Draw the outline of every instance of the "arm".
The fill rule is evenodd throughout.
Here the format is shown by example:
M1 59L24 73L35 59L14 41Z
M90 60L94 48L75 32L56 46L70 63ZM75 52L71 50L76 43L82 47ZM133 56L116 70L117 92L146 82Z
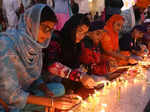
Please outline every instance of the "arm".
M4 67L0 74L0 80L1 78L0 85L0 98L1 98L8 104L15 107L20 108L24 108L24 107L27 103L32 104L40 105L44 106L49 107L53 106L58 109L68 109L75 105L75 104L79 103L78 100L73 100L72 97L60 97L53 99L45 97L34 96L30 95L23 90L22 91L21 86L18 81L19 80L15 80L19 77L14 77L17 75L13 75L15 70L10 70L10 68L9 67L13 66L12 65L9 60L9 66L8 68ZM5 70L9 70L6 73ZM13 71L11 72L10 73L9 71ZM76 97L75 95L74 97Z
M61 53L61 51L60 44L58 42L54 41L53 42L49 47L48 54L49 54L48 59L48 61L51 63L49 63L47 68L49 73L53 75L55 75L59 76L63 78L68 78L74 81L82 81L82 79L85 79L80 77L84 76L82 77L86 76L82 74L86 74L82 72L78 69L73 70L70 68L58 62L62 61L61 60L61 58L59 57Z
M24 92L20 84L18 78L22 75L26 75L21 72L22 71L26 70L21 66L23 66L19 59L19 58L16 54L14 49L14 45L12 41L9 38L1 36L0 40L2 43L2 45L0 47L0 66L0 98L6 103L11 106L13 106L19 108L23 108L25 106L27 97L28 97L28 93ZM20 69L20 73L19 71Z
M46 56L48 63L47 68L49 72L53 75L55 75L59 76L63 78L72 78L72 79L77 81L78 80L80 79L80 72L79 74L77 70L75 74L72 70L72 69L58 62L62 61L61 60L61 58L59 57L61 53L61 48L60 44L56 41L52 41L47 49L47 58ZM69 77L71 76L70 74L72 71L73 77ZM76 75L77 74L79 75Z
M56 108L60 110L64 110L68 109L67 110L71 108L75 105L79 103L80 101L81 100L77 99L77 95L66 95L62 97L50 98L37 96L29 95L27 99L27 103L30 104L41 105L47 107L52 107Z
M119 59L128 60L128 58L126 56L122 55L121 55L119 51L113 51L113 46L112 45L110 36L105 32L103 32L103 36L101 40L101 44L105 54L106 54L115 58Z
M41 105L42 106L51 107L52 106L51 101L52 103L52 99L50 98L37 96L29 95L27 99L27 103L30 104Z
M21 85L20 85L18 80L17 71L16 71L12 62L10 58L6 56L6 57L2 59L2 57L0 57L1 64L0 69L1 69L0 74L0 80L1 78L0 85L0 98L2 98L4 102L6 102L8 104L18 108L23 108L25 106L26 102L26 98L28 97L28 93L27 93L21 89ZM10 63L5 63L8 62Z
M59 76L65 78L67 78L74 81L78 81L78 82L80 81L85 87L90 88L94 88L92 87L96 86L96 84L94 80L92 79L94 78L92 78L84 72L83 72L79 69L75 69L73 70L66 66L61 64L61 63L56 62L54 63L48 67L48 70L51 74Z
M69 97L61 97L53 99L44 97L33 96L23 90L24 87L23 86L20 82L22 80L18 80L24 78L25 82L21 82L28 85L27 81L30 80L30 76L29 78L27 78L28 80L25 80L27 76L28 77L28 75L25 71L24 66L21 62L19 57L16 54L13 48L13 42L9 40L5 40L1 36L0 40L4 43L0 47L4 49L0 49L0 62L1 60L0 67L1 71L0 72L0 98L7 104L15 108L20 108L18 109L24 108L24 107L27 103L32 104L40 105L50 107L52 106L52 102L53 100L54 107L60 109L68 109L70 108L77 103L80 103L75 100L71 99L77 96ZM1 39L2 39L4 40L2 41Z
M47 87L45 83L40 83L42 84L39 84L38 88L45 93L45 96L50 97L54 96L53 92L50 91L48 87Z
M56 62L52 64L48 67L48 71L53 75L56 75L61 77L64 78L68 78L75 81L80 81L81 72L77 70L73 70L70 68L58 62Z

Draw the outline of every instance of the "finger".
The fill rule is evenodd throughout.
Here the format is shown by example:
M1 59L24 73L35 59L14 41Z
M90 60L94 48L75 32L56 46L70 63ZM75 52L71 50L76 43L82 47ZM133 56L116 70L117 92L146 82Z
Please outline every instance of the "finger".
M63 103L61 108L62 110L66 110L70 109L74 106L77 104L75 104Z
M60 100L63 102L70 103L74 103L75 101L75 99L67 98L65 98L65 97ZM76 98L76 100L77 100L77 99Z
M79 96L76 94L69 94L64 96L67 96L65 97L73 98L77 98Z
M73 103L80 103L81 99L80 100L77 96L72 98L68 97L64 97L63 99L61 99L62 102Z

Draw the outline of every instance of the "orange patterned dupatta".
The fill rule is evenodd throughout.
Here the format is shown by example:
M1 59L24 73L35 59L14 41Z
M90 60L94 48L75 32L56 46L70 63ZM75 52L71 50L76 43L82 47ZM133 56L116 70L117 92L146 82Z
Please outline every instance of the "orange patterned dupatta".
M102 37L102 45L104 49L104 50L109 51L118 51L119 49L119 41L118 34L119 36L118 32L114 32L113 28L113 24L117 21L124 20L122 16L116 14L114 15L107 21L105 27L104 25L104 30L107 32L103 34L105 35Z
M124 22L124 18L121 16L116 14L114 15L107 21L105 26L104 27L104 32L102 33L101 42L102 47L104 50L105 51L110 51L108 52L112 51L115 52L115 51L119 51L119 35L117 31L116 33L113 29L113 24L117 21L123 20ZM127 62L123 60L118 60L117 63L119 65L125 65L129 62ZM126 56L130 56L130 53L127 51L123 52L121 52L119 53ZM114 60L114 58L110 56L105 56L104 54L104 56L108 61L108 59L113 60Z

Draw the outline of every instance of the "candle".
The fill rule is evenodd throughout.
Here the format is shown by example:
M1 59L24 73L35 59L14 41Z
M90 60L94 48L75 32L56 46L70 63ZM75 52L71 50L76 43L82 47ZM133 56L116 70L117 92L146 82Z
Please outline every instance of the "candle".
M99 112L105 112L105 109L103 109Z
M128 80L125 80L124 85L125 88L127 88L128 84Z
M120 102L120 99L121 87L118 87L118 92L117 93L118 99Z
M146 86L144 84L142 87L142 93L145 93L146 89Z

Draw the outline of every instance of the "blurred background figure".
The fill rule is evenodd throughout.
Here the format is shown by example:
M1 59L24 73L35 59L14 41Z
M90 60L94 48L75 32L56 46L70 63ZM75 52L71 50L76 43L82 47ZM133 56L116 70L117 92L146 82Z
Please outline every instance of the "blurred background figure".
M100 17L97 11L94 17L94 21L100 20Z
M106 21L113 15L116 14L120 14L121 13L121 9L123 6L123 1L121 0L105 0L105 11L106 19L105 17Z
M79 7L78 3L77 3L73 0L71 0L71 8L73 15L79 13Z
M4 16L6 16L8 23L8 29L10 29L16 27L16 26L18 23L18 17L16 12L17 12L20 7L20 2L21 4L20 0L3 0L2 9L3 7Z
M47 0L47 4L52 8L53 8L53 9L56 14L58 21L58 22L55 28L57 30L61 30L61 29L64 25L67 20L71 17L72 13L71 9L70 0Z
M6 29L6 21L3 15L2 9L0 7L0 32L7 30Z

